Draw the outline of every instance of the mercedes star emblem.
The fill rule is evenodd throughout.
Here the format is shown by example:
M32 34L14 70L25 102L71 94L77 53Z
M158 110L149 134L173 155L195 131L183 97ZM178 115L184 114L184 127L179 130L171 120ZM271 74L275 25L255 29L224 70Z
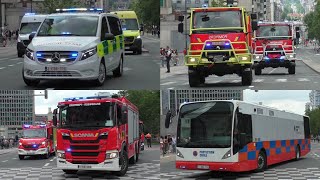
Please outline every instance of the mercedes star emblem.
M56 63L60 61L60 54L58 52L54 52L56 53L53 53L51 57L52 57L52 62Z

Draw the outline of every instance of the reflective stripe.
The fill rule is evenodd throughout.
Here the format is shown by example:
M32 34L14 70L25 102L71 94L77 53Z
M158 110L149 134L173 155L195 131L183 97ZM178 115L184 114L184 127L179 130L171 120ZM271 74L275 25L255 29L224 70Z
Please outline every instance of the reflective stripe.
M114 52L118 51L122 49L124 49L124 40L123 35L119 35L114 37L116 38L113 40L107 40L102 42L97 45L98 55L100 58L104 56L105 55L112 54Z

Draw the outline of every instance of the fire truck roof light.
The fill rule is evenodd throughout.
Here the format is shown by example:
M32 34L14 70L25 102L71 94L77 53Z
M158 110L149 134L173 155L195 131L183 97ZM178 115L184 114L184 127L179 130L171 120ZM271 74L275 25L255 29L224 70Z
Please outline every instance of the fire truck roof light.
M100 99L105 98L109 98L112 96L91 96L87 97L76 97L68 98L64 98L65 101L75 101L79 100L92 99Z

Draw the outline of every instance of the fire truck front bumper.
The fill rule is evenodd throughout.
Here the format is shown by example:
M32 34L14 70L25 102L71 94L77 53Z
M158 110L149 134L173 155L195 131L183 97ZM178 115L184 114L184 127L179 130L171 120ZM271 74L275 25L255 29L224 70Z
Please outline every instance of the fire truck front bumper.
M96 164L88 164L80 163L82 164L77 164L77 162L73 163L66 161L66 159L58 158L57 156L57 167L58 169L69 170L89 170L114 171L120 171L121 169L121 167L119 165L119 158L109 159L104 161L104 162Z
M33 155L43 155L48 153L48 149L46 148L39 148L41 149L34 150L30 150L18 149L18 155L32 156Z

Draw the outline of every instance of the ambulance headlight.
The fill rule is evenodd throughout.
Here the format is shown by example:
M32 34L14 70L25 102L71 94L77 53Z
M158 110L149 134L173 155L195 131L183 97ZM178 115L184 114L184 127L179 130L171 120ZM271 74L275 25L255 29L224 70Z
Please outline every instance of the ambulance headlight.
M231 157L231 148L228 152L227 150L227 154L226 152L225 154L222 158L222 159L226 159L230 157Z
M65 152L63 151L57 151L57 157L60 158L65 159Z
M117 158L119 153L117 152L106 152L106 159L112 159Z
M27 48L26 50L26 54L25 54L30 60L34 60L34 51L30 50L32 49Z
M81 60L84 60L96 54L97 52L97 47L93 47L95 48L91 48L84 51L82 51L82 55Z
M137 38L141 38L140 34L138 37L137 35Z

